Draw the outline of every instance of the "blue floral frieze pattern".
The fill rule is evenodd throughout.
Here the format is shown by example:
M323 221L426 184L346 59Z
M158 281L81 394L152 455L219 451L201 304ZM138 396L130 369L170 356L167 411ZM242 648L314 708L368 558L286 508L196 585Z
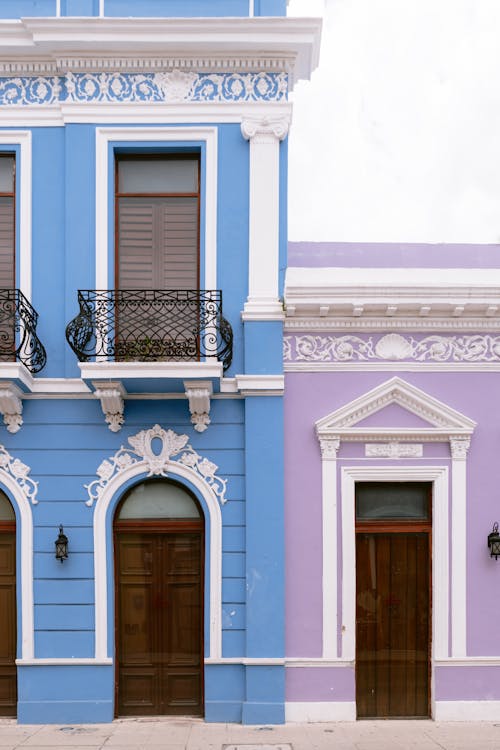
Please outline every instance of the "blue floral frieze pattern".
M245 73L200 73L175 71L148 73L69 73L64 76L42 76L0 77L0 106L50 105L62 102L75 103L153 103L283 101L287 100L288 78L286 72L274 73L265 72Z

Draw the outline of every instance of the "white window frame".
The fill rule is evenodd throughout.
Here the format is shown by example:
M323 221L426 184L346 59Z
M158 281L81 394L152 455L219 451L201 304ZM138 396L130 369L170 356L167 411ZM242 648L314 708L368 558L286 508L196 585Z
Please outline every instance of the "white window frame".
M144 144L160 142L166 144L180 142L185 143L204 142L205 148L204 224L200 226L200 239L204 236L204 278L200 278L200 289L217 289L217 184L218 180L217 157L218 131L217 127L158 127L96 127L96 202L95 206L96 222L95 290L109 290L110 275L108 246L109 228L109 170L114 168L109 159L109 144L122 142Z
M16 236L18 240L19 254L16 253L16 265L20 271L16 275L18 279L19 289L31 303L32 287L32 136L30 130L10 131L0 132L0 150L19 148L19 159L16 159L16 178L15 193L16 215Z

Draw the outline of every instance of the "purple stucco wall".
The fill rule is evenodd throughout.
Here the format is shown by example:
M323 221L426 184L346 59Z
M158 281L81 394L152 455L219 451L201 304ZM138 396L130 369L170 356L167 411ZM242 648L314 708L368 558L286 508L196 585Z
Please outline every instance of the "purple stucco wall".
M321 243L293 242L288 244L288 265L299 267L380 267L384 268L401 267L460 268L500 268L500 245L439 244L381 243Z
M285 400L285 449L286 471L287 626L286 641L287 656L321 657L322 629L322 587L321 456L314 428L316 421L397 374L405 380L476 421L477 426L472 439L467 465L467 656L494 656L500 653L500 632L497 615L497 597L491 594L499 588L500 564L489 558L485 540L495 520L500 517L498 490L500 482L500 421L497 416L500 399L500 374L493 372L356 372L287 373L286 377ZM450 464L449 444L424 444L424 460L428 463ZM390 407L367 419L371 425L400 426L404 421L398 407ZM363 458L363 445L346 443L339 452L339 465L361 465ZM453 682L450 668L440 669L435 697L446 700ZM478 699L486 697L488 679L482 667L475 677L479 687L467 691ZM304 692L294 672L288 683L289 699L300 700ZM370 465L389 465L387 460L371 459ZM400 459L398 465L415 465L419 462ZM404 417L416 426L414 417Z

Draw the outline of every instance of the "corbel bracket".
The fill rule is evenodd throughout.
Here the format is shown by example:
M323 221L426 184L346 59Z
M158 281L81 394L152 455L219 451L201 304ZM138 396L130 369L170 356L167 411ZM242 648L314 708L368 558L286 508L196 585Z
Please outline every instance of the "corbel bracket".
M189 402L189 408L191 415L191 422L197 432L204 432L210 423L209 413L210 411L210 398L213 392L212 381L184 381L185 394Z
M23 407L21 397L23 392L14 383L8 382L4 382L0 384L0 411L3 415L3 419L9 433L17 433L23 423L22 416L22 411Z
M126 393L125 389L120 381L92 381L95 397L100 400L102 410L107 424L112 432L118 432L121 428L124 422L124 397Z

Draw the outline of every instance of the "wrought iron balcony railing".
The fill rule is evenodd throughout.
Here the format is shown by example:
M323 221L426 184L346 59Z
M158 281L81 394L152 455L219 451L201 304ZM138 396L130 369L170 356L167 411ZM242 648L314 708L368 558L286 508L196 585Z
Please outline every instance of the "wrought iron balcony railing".
M19 289L0 289L0 362L21 361L31 373L36 373L42 370L46 363L46 352L36 333L38 314L24 295Z
M80 312L66 327L66 339L81 362L101 359L119 361L195 361L205 357L215 357L222 362L224 371L231 365L233 335L231 326L222 314L222 291L172 290L79 290L78 295Z

